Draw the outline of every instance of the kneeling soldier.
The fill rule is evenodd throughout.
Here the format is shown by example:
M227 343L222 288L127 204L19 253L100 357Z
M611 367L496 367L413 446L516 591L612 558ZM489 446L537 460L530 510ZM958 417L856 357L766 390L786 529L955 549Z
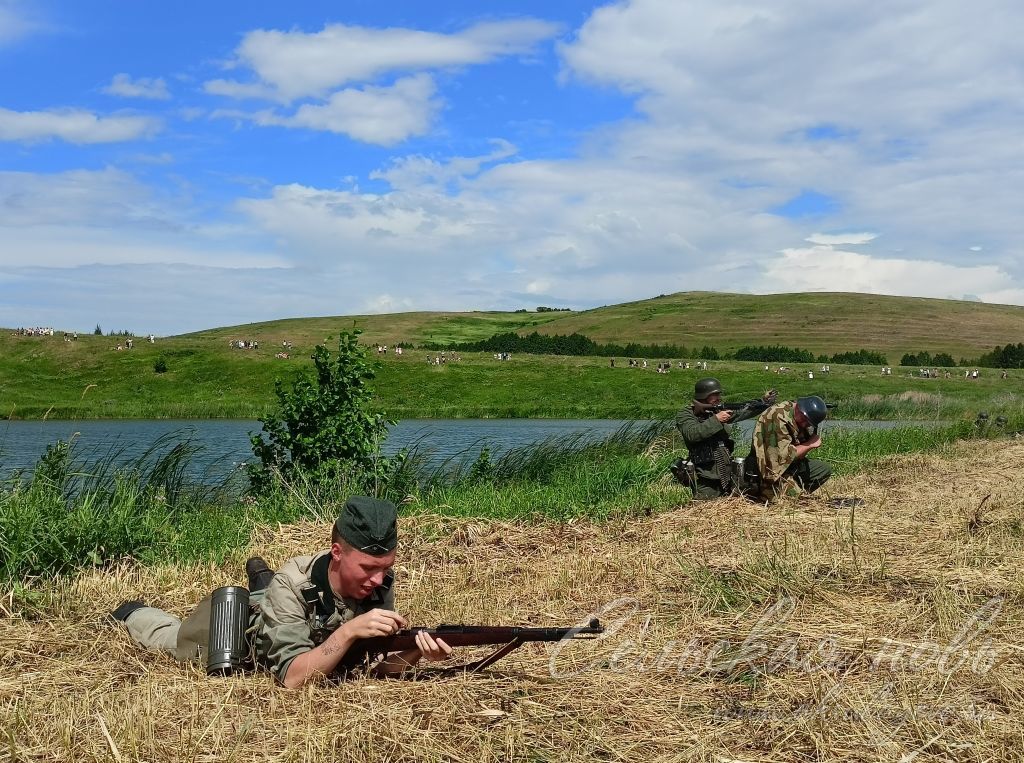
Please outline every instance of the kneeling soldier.
M820 460L807 458L808 454L822 444L817 428L828 416L827 404L819 396L808 396L775 404L761 414L755 424L751 450L744 463L745 473L760 478L759 498L769 500L782 495L797 495L802 491L813 492L830 478L831 470L828 464Z

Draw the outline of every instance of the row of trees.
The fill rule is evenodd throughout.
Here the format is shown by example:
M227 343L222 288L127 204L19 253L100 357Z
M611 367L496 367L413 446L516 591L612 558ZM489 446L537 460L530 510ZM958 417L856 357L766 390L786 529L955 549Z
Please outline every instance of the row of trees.
M900 366L939 367L953 367L957 365L953 358L947 353L938 353L933 356L929 353L925 351L917 354L904 354L901 359ZM972 364L964 362L963 365L972 365Z
M1024 368L1024 344L1019 343L1015 344L1008 344L1004 347L997 347L990 352L983 355L972 363L962 362L962 365L975 365L980 367L1003 368Z
M499 333L480 341L450 344L426 343L421 346L429 350L454 350L468 352L498 352L587 356L652 358L696 358L706 360L730 359L771 363L830 363L854 365L889 365L886 356L879 352L864 349L832 354L815 354L809 350L778 345L762 346L744 346L731 353L721 353L712 346L692 347L674 344L599 343L580 333L565 335L543 335L535 331L525 336L512 332ZM961 359L958 364L950 354L943 352L932 354L926 351L904 354L899 362L902 367L939 367L970 366L1006 368L1024 368L1024 344L1008 345L999 347L975 360Z
M696 357L709 360L716 360L721 357L713 347L704 347L698 350L672 344L660 344L645 345L634 343L622 345L610 343L601 344L579 333L567 335L543 335L536 332L523 336L513 332L505 332L481 341L442 345L434 343L423 344L423 348L430 350L453 350L467 352L502 352L532 354L547 354L581 356L661 358Z
M880 353L863 350L852 352L816 356L808 350L777 345L767 346L744 346L732 353L721 353L713 347L706 345L698 349L675 344L599 343L582 334L558 335L545 335L535 332L524 336L513 332L504 332L479 341L444 345L433 343L424 344L422 348L430 350L454 350L466 352L498 352L584 356L651 358L696 358L704 360L731 359L775 363L805 363L809 362L886 365L888 360Z

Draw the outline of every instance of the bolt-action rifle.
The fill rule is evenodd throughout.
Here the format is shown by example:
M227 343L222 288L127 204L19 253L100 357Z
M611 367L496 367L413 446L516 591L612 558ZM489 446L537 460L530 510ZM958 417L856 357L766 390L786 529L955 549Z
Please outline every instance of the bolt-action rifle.
M390 636L381 636L357 640L345 655L339 666L343 671L369 665L377 659L390 653L408 650L416 648L415 637L421 631L454 647L490 645L502 645L483 659L450 669L468 672L476 672L484 669L523 644L529 642L555 642L569 639L594 638L605 631L596 617L585 626L562 628L540 628L508 626L441 625L435 628L415 628L402 630Z

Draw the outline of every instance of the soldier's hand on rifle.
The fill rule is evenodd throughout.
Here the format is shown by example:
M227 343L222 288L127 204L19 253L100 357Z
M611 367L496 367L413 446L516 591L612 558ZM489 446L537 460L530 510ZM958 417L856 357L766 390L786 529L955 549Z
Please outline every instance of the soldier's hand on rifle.
M776 389L768 389L762 397L762 401L768 403L773 403L777 397L778 393Z
M443 661L449 658L452 653L452 647L439 638L435 639L430 634L425 631L418 631L415 637L416 644L423 658L429 661Z
M351 638L370 638L380 636L390 636L407 626L407 621L397 613L389 610L377 608L356 617L343 624Z
M720 422L724 424L729 422L733 416L733 411L727 410L722 410L715 414L715 418Z

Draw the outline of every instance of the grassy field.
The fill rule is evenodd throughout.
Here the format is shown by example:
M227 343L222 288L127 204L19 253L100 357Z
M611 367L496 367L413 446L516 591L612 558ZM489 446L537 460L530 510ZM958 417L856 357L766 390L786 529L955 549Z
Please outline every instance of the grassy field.
M259 418L272 409L274 378L289 378L298 368L309 367L313 344L297 341L288 361L274 358L280 347L254 331L261 344L258 350L230 349L226 339L193 336L161 339L154 345L140 340L132 351L116 351L117 338L84 335L76 342L65 342L59 337L22 337L0 334L0 417L24 418ZM437 354L414 349L403 356L380 356L379 376L374 385L380 407L399 418L464 417L655 418L672 415L691 395L693 382L706 372L674 368L669 374L656 374L654 360L647 369L626 367L622 358L612 370L606 358L518 355L503 363L484 353L464 353L461 360L435 367L426 361ZM980 409L1016 412L1022 410L1024 371L1015 368L1004 381L995 370L983 369L979 381L965 381L962 370L951 369L951 378L919 379L915 369L895 368L892 376L881 377L878 368L832 365L832 374L822 375L817 364L792 364L792 374L765 373L763 363L710 362L707 373L719 376L734 399L760 395L767 387L776 387L784 397L816 393L841 406L836 413L847 418L942 418L971 417ZM154 373L154 365L161 357L167 364L167 373ZM807 379L807 371L816 371L814 380Z
M183 615L208 590L241 582L244 557L259 552L273 564L322 546L335 505L319 505L320 519L251 525L249 539L219 561L121 563L32 585L32 597L5 595L0 620L0 759L16 761L310 761L341 757L354 761L879 761L1020 761L1024 707L1024 594L1019 573L1024 559L1024 481L1015 465L1024 461L1024 444L1003 442L946 444L933 454L874 458L873 468L828 482L824 496L765 507L739 500L693 505L663 478L624 480L618 510L592 518L487 518L499 491L477 493L472 516L423 499L407 505L402 521L397 586L399 608L415 625L444 622L569 625L599 614L609 629L599 641L520 649L482 675L385 682L363 679L290 691L275 686L265 674L213 680L196 668L137 650L103 616L123 599L143 595L152 603ZM827 508L828 495L859 495L866 502L854 511ZM634 460L656 463L667 454L651 449Z

